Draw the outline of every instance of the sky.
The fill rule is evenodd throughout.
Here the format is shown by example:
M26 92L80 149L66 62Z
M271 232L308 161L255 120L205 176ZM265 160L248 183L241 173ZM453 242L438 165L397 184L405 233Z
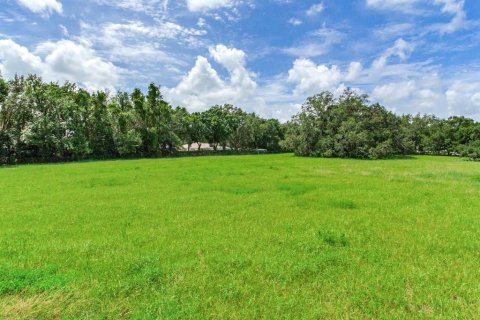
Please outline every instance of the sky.
M0 0L0 73L9 80L16 74L38 73L45 81L72 81L90 90L106 89L112 92L140 87L144 90L151 81L161 86L164 97L174 106L185 106L191 111L202 111L215 104L230 103L265 117L272 117L285 121L298 112L307 97L328 90L339 95L347 86L369 95L371 103L378 102L396 113L426 113L444 117L461 114L480 121L480 0L266 0Z

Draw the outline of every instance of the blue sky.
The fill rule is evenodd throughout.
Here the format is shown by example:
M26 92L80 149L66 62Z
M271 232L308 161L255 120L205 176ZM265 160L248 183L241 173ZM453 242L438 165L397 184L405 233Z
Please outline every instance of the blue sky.
M136 86L144 88L152 81L161 85L164 95L172 104L185 106L194 112L215 104L231 103L264 116L286 120L298 110L307 96L326 90L338 93L348 86L370 95L372 102L379 102L397 113L433 113L439 116L464 115L480 120L480 0L330 0L316 1L270 0L3 0L0 9L0 71L7 79L16 74L36 73L50 81L74 81L89 89L129 90Z

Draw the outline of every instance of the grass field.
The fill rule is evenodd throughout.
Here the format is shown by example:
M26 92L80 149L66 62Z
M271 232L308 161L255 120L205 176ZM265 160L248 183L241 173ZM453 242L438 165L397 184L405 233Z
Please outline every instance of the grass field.
M380 161L298 158L291 155L263 155L93 162L52 165L38 165L0 168L0 318L11 319L304 319L471 319L480 318L480 164L447 157L425 157Z

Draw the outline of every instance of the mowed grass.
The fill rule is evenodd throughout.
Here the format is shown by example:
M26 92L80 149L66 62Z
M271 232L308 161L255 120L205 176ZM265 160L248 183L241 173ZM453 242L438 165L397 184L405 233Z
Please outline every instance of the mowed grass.
M0 168L0 318L9 319L342 319L471 319L480 318L480 164L447 157L424 157L379 161L299 158L291 155L263 155L96 162L8 167Z

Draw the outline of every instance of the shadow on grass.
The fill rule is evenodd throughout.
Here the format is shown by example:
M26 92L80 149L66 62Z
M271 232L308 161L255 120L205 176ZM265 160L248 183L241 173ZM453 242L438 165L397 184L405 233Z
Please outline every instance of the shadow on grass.
M381 159L377 159L380 160L418 160L418 157L413 155L398 155L394 156Z

